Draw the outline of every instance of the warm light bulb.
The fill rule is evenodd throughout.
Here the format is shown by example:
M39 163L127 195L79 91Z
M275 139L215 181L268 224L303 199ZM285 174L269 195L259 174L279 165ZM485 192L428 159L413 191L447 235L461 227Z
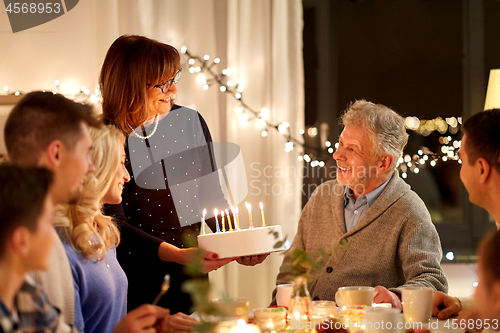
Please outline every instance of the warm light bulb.
M54 84L55 86L59 86L60 83L59 80L55 80Z
M99 99L98 98L95 94L91 94L90 97L90 101L95 104L96 103L97 103Z
M299 134L303 135L305 133L304 129L299 129Z
M182 46L181 49L181 53L186 53L187 51L187 47L186 46Z
M241 93L236 93L235 96L236 99L241 99L241 95L242 97Z
M10 90L9 86L5 85L7 86L4 86L4 91L7 92Z
M192 73L190 74L195 73L195 68L194 67L190 67L189 70L189 72Z
M331 146L331 142L330 141L326 141L325 144L326 147L330 147Z
M228 82L227 80L227 86L231 87L232 85L233 87L233 81L229 80Z
M243 113L241 114L240 114L239 118L241 123L244 124L246 124L248 121L248 115L244 113Z
M308 135L311 137L315 137L318 133L318 129L316 127L312 127L308 129Z
M262 137L267 137L268 133L266 130L265 130L261 132Z
M261 117L264 119L268 119L270 116L270 112L268 108L263 108L260 113Z
M241 107L235 107L234 109L235 113L239 115L240 114L244 111L243 110Z
M300 154L297 158L297 159L299 162L303 161L303 158Z
M208 90L209 89L209 85L205 84L203 86L203 90Z
M214 63L218 64L219 62L220 64L220 59L219 58L215 58L214 61Z
M330 147L329 149L328 147L328 153L332 154L334 151L334 149Z
M203 73L199 73L201 74L198 74L197 79L201 84L206 84L206 79L204 74Z
M220 91L222 92L224 92L228 89L224 86L220 86Z
M193 65L195 63L195 59L192 58L188 60L188 64L191 65Z
M264 119L260 118L259 120L258 118L257 124L259 127L263 127L266 126L266 121Z
M204 56L204 60L208 61L210 58L208 54Z

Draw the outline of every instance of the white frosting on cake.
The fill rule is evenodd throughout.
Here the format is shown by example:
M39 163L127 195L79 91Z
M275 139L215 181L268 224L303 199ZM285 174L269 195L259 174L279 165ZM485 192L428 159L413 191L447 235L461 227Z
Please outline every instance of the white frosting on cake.
M198 236L198 246L205 250L217 253L220 258L227 258L263 254L278 251L285 250L284 246L277 248L274 247L277 242L283 240L281 225L272 225L274 226L258 227L234 231L230 231L201 235ZM278 232L278 238L275 238L274 232Z

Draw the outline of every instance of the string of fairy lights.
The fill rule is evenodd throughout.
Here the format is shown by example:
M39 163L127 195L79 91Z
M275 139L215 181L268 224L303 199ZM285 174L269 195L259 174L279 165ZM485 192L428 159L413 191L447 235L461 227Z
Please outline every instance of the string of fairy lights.
M273 129L283 137L285 142L284 146L285 152L292 152L297 146L301 150L297 156L298 161L303 161L313 168L325 166L325 158L331 156L338 147L338 143L333 145L330 141L324 142L321 147L306 145L304 136L307 132L303 129L298 130L303 139L296 139L292 134L289 122L284 121L274 124L270 122L270 110L264 107L259 111L249 106L243 98L243 79L232 79L232 71L228 67L216 72L216 67L220 62L220 58L212 59L208 54L201 57L191 54L185 46L181 46L181 53L188 57L189 73L198 75L196 79L202 86L203 90L207 90L215 86L223 93L230 94L237 102L237 106L233 109L239 118L241 124L245 124L252 120L256 120L258 126L262 129L261 136L266 138ZM422 168L434 167L441 162L454 161L461 163L458 153L462 140L455 140L452 136L459 132L462 121L462 117L438 118L427 120L414 117L405 117L405 127L418 135L428 136L436 131L440 133L439 143L441 146L439 151L435 152L423 146L414 154L406 154L398 159L398 168L402 177L406 179L409 173L418 174ZM84 85L78 93L68 96L80 102L100 103L101 97L99 87L92 92ZM4 93L17 96L24 94L18 90L11 92L9 86L4 86ZM315 126L307 130L308 137L314 137L318 135L318 130ZM59 79L54 84L56 92L66 94L67 92L61 91Z
M331 156L338 147L338 143L332 146L331 141L326 141L323 147L306 145L303 137L301 141L292 135L289 122L285 121L275 124L269 123L270 111L267 107L259 111L249 106L243 98L243 81L239 79L233 80L232 71L228 68L218 71L214 70L220 62L220 58L211 59L210 55L199 56L191 54L186 46L182 46L180 51L188 57L189 73L197 75L197 80L202 86L204 91L215 85L221 92L229 94L238 102L234 110L243 125L252 120L256 120L258 126L262 128L261 135L266 138L273 129L283 136L285 143L285 152L292 152L297 145L301 150L297 157L298 161L304 161L312 167L325 167L323 158L327 152ZM426 147L421 147L414 155L406 154L398 160L398 167L403 178L407 178L409 172L418 174L421 169L427 166L435 167L438 162L456 161L461 164L458 153L462 141L453 139L451 135L458 133L462 122L462 117L452 117L443 119L440 117L429 120L419 119L415 117L405 117L405 127L415 133L426 136L436 131L443 135L438 139L442 149L438 152L434 152ZM318 133L317 128L313 127L307 130L309 136L314 138ZM300 135L305 136L305 129L299 129Z

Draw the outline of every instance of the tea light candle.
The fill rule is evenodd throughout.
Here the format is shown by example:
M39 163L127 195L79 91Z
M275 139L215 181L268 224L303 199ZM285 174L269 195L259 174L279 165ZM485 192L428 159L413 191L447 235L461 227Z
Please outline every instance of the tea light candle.
M261 331L257 325L253 324L246 324L245 320L241 319L239 319L236 326L234 326L229 329L229 333L261 333Z
M251 209L251 205L249 203L245 202L245 205L248 210L249 222L249 228L253 228L252 214Z
M218 209L214 209L214 212L216 224L216 233L220 233L220 230L218 221L217 217L218 213Z
M225 228L224 214L224 210L221 210L221 220L222 228L222 232L225 232L226 231Z
M266 226L265 219L264 215L263 206L262 202L260 202L261 215L262 219L262 226L264 227Z
M201 222L201 234L204 235L205 235L205 223L206 209L204 209L203 212L203 214Z
M228 220L229 230L229 231L233 231L232 225L229 212L226 208L225 212Z

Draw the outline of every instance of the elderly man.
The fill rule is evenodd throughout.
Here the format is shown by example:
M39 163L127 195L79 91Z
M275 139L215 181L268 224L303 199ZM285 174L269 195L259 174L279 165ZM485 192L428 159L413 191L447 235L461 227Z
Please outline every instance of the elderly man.
M462 161L460 177L469 195L469 201L485 209L492 215L496 222L497 228L500 228L500 199L498 192L500 185L500 137L497 132L500 127L500 109L495 109L478 113L466 120L462 127L464 134L461 145L460 156ZM445 319L452 315L460 314L458 319L479 319L472 297L467 297L460 299L438 292L434 293L434 303L433 314L440 319Z
M343 286L376 286L374 299L376 303L390 302L396 308L401 309L400 295L402 287L413 286L424 286L447 292L447 281L440 265L442 253L439 237L423 202L399 176L395 168L407 141L403 118L392 110L382 105L360 100L352 104L340 119L344 129L339 138L339 147L333 156L337 163L337 179L323 184L317 188L304 208L299 223L298 230L292 245L305 250L315 259L319 256L317 249L331 250L333 244L348 244L348 247L336 246L336 253L331 253L321 272L313 272L308 287L313 299L334 300L337 289ZM287 272L280 272L277 278L277 284L288 283ZM290 263L290 253L284 257L283 265Z

